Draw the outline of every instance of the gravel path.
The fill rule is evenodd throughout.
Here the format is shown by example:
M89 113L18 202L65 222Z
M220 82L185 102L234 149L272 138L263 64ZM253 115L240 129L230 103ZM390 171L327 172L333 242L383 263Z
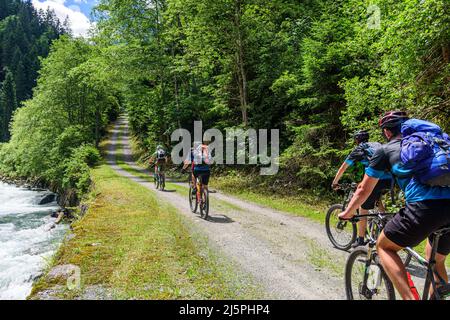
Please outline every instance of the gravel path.
M301 217L297 217L273 210L220 193L211 194L211 207L210 218L207 222L191 212L186 197L176 192L158 192L154 190L154 185L129 173L117 166L115 159L117 148L121 147L124 160L128 165L145 172L132 161L129 139L127 120L122 116L115 125L106 160L118 173L139 183L156 193L161 200L168 202L178 209L180 213L192 221L208 239L213 246L252 276L266 291L268 297L278 299L345 299L343 273L347 253L333 249L328 240L323 225ZM228 203L230 206L215 205L215 201ZM118 142L119 131L123 138Z

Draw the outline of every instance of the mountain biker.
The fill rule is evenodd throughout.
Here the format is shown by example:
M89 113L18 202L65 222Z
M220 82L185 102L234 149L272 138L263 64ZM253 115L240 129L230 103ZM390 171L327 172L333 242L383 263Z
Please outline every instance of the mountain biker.
M151 157L149 162L150 164L155 166L154 173L154 178L156 179L157 174L160 173L164 176L165 168L165 167L168 161L167 153L162 145L158 145L155 151Z
M369 133L363 129L354 134L354 139L357 146L348 156L337 172L332 184L332 188L336 191L339 187L339 181L347 169L357 163L361 163L366 168L369 166L369 161L376 149L380 148L381 144L377 142L369 142ZM369 210L374 209L377 202L381 205L380 199L383 191L391 188L392 176L390 173L385 173L380 179L369 197L361 206L359 210L360 214L367 214ZM365 234L367 226L367 217L358 221L358 236L355 242L352 246L353 248L365 244ZM384 211L382 207L379 210Z
M194 181L196 181L197 177L200 177L201 182L207 191L210 176L210 172L211 156L208 146L208 141L204 141L204 143L197 141L194 142L194 146L191 150L190 157L190 163L192 167L192 172L194 177ZM183 169L184 170L189 166L189 162L185 162Z
M377 241L377 251L382 265L384 269L403 299L414 299L414 295L410 289L406 270L397 252L405 247L414 247L428 237L426 248L426 255L429 260L431 251L431 236L433 232L450 224L450 186L430 186L422 183L405 168L401 160L401 126L408 118L406 112L398 111L391 111L386 113L380 118L379 123L384 135L388 142L375 152L371 160L363 180L359 186L346 210L338 216L342 219L348 219L352 217L357 209L369 196L380 178L386 171L390 171L394 176L401 189L405 192L406 206L387 223ZM448 278L445 266L445 260L450 251L450 234L447 233L441 237L436 254L436 270L443 279L448 283Z

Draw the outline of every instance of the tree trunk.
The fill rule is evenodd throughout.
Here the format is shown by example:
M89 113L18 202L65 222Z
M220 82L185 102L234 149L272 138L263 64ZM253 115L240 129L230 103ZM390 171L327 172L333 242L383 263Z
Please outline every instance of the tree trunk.
M241 25L242 5L241 0L235 0L235 17L234 21L236 30L236 46L235 59L238 84L240 105L242 116L242 122L244 126L248 126L248 116L247 112L248 106L248 97L247 82L245 66L244 55L244 51L243 38L242 34Z

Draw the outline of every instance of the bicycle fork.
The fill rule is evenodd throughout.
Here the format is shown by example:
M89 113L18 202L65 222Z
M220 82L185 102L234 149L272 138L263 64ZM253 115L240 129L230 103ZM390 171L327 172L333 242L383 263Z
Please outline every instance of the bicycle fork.
M380 267L375 264L371 264L374 259L374 249L372 244L369 244L368 252L367 255L367 259L365 263L364 277L362 285L362 288L360 288L361 293L365 298L371 299L373 295L377 293L378 289L381 285L382 281L382 275ZM371 281L369 281L369 276L371 276Z

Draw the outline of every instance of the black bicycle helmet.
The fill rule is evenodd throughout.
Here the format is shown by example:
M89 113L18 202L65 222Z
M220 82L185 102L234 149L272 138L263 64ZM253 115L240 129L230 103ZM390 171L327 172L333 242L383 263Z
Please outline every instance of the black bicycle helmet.
M360 143L364 142L368 142L369 138L369 134L368 132L364 130L360 130L360 131L355 132L353 136L355 140L356 140Z
M409 119L409 118L406 112L402 111L388 111L381 117L379 121L379 125L382 129L387 128L394 128L399 126L404 122Z

